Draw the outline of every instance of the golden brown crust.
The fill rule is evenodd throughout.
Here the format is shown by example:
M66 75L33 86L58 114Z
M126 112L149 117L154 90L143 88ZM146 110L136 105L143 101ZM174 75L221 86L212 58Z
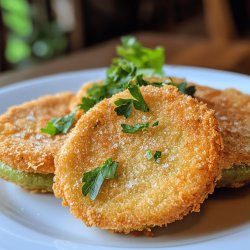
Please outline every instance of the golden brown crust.
M11 107L7 112L0 116L0 161L14 168L28 172L41 173L45 174L54 172L54 157L58 150L62 145L65 139L65 135L59 135L51 137L50 135L40 132L41 128L45 127L47 123L51 118L60 117L70 112L68 105L74 94L67 92L53 96L44 96L32 101L16 106Z
M234 89L217 90L207 87L201 86L197 86L197 91L195 97L200 101L207 103L208 107L215 110L215 115L218 120L224 143L224 147L222 160L222 164L223 168L229 168L235 165L239 165L243 163L250 166L250 96L239 91Z
M215 115L218 120L224 143L224 148L222 160L222 164L223 168L229 168L235 165L244 163L245 164L250 165L250 96L235 89L230 89L220 90L198 85L198 84L189 82L190 85L195 85L197 89L195 96L198 100L207 104L209 108L215 110ZM87 91L94 83L88 83L83 86L73 99L74 102L80 102L82 97L87 95ZM181 83L186 79L172 77L173 81L177 83ZM151 77L146 80L153 81L161 81L161 78L155 77Z
M150 109L147 113L133 110L132 116L127 119L114 113L114 101L120 98L131 98L129 92L125 91L102 101L80 118L76 126L69 136L56 159L56 170L55 183L53 187L56 196L63 199L63 204L70 206L70 211L78 218L82 220L89 226L95 226L120 232L128 233L135 230L142 230L152 227L165 225L181 218L192 211L199 211L200 205L209 193L213 192L216 180L220 174L219 160L222 147L222 142L213 111L209 110L204 104L199 104L197 100L179 93L176 88L169 86L158 88L151 86L141 87L143 96ZM89 197L84 197L81 191L82 185L81 180L83 173L92 169L104 162L110 156L119 163L116 179L106 181L102 187L95 201L91 201ZM152 123L159 120L159 125L134 134L127 134L121 131L121 123L134 124L148 122ZM144 155L147 149L163 151L160 164L148 160Z
M201 86L195 83L188 83L191 85L195 85L197 89L195 96L198 100L207 104L209 108L215 110L215 115L218 120L224 143L224 149L222 162L223 168L229 168L235 165L243 163L250 165L250 100L250 96L235 89L231 89L219 90L204 86ZM80 102L82 97L87 95L87 91L93 84L92 82L82 86L82 87L73 99L73 102ZM172 77L173 81L179 83L184 81L184 79ZM146 80L155 81L160 81L162 78L151 77Z

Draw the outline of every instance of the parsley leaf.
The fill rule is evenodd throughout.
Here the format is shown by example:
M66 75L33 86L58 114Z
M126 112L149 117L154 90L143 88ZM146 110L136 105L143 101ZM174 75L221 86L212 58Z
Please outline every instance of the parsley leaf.
M140 89L137 85L130 85L128 88L128 89L131 94L136 100L132 99L121 99L121 98L115 101L114 103L117 107L115 108L115 112L120 116L124 116L127 118L131 116L132 112L132 105L133 105L135 109L140 110L144 112L148 112L149 110L149 109L141 94Z
M147 150L146 152L146 156L148 160L151 160L153 157L152 151L151 150Z
M136 100L136 101L134 100L133 102L135 109L140 110L144 112L148 112L149 110L149 109L145 101L144 100L139 87L136 85L130 85L128 88L128 89L130 93Z
M145 86L149 85L149 82L143 79L143 75L141 74L142 75L138 75L133 79L133 83L136 85L141 86Z
M130 117L132 113L132 109L133 101L132 99L119 99L115 101L115 105L119 106L115 108L115 112L116 112L118 116L122 116L122 115L126 117L126 118Z
M80 109L84 110L85 113L96 104L96 101L92 98L86 97L84 97L83 96L82 101L78 106Z
M83 174L82 180L83 184L82 189L82 193L84 196L88 195L92 199L90 200L95 200L105 179L114 179L116 175L116 171L118 166L118 162L112 160L112 158L109 158L100 166L90 171Z
M139 70L145 75L152 75L154 74L163 75L163 65L165 60L165 56L164 49L161 47L157 47L154 49L147 48L143 46L138 41L135 37L131 36L125 36L121 38L122 44L122 45L117 47L117 54L129 61L134 63Z
M54 118L50 120L45 128L41 128L41 132L51 134L49 135L54 135L62 133L65 134L68 132L75 120L74 118L76 113L76 110L73 110L71 113L60 118Z
M176 87L181 93L189 95L193 97L196 91L196 87L194 86L188 86L187 82L177 83L175 83L172 81L169 83L168 84Z
M160 162L161 154L162 154L161 151L156 151L154 155L155 162L158 163Z
M111 96L124 90L127 89L129 82L136 76L136 72L137 70L136 66L132 63L123 59L117 58L113 60L112 64L108 70L107 71L105 80L100 84L96 84L91 87L87 92L88 96L89 97L96 101L96 103L97 103L106 98L110 98Z
M47 126L45 128L41 128L41 132L51 134L49 135L53 135L57 134L57 130L53 123L54 118L53 120L52 118L49 122L48 120Z
M185 93L186 94L192 96L193 98L196 91L196 87L194 86L190 86L186 88Z
M147 122L143 124L128 125L130 124L121 124L122 130L122 132L127 133L133 133L144 130L145 129L149 127L149 123Z
M164 82L154 82L149 85L151 85L155 87L156 87L160 88L164 86Z
M157 121L153 123L152 126L153 127L158 126L159 125L159 121Z

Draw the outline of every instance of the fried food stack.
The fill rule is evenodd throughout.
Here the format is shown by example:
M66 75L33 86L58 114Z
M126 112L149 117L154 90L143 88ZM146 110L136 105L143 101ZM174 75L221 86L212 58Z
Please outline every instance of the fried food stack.
M123 39L123 45L118 48L118 54L123 58L116 58L108 70L106 79L84 84L77 94L63 93L53 96L46 96L11 108L4 114L0 116L0 177L31 191L54 192L55 196L62 199L63 205L69 206L72 214L83 221L86 225L124 233L148 230L156 226L163 226L181 219L190 212L198 212L202 203L213 192L215 187L240 187L250 182L250 96L233 89L219 90L187 82L182 79L161 76L164 59L162 48L151 49L145 48L134 38L128 37ZM153 74L158 76L148 77Z

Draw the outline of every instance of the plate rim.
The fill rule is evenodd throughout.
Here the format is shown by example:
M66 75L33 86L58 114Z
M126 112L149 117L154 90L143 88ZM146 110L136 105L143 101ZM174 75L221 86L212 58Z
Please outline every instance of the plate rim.
M40 81L52 81L53 78L69 77L73 74L74 75L81 75L81 74L93 72L98 71L104 71L108 68L106 67L100 67L96 68L92 68L80 70L66 71L66 72L51 74L46 75L32 78L25 80L20 81L11 83L0 87L0 93L3 92L14 90L20 87L22 87L30 84L33 85L39 84ZM167 68L171 68L175 69L177 68L181 70L203 71L203 72L207 71L207 73L221 74L225 74L237 77L245 78L245 80L250 80L250 75L229 71L210 68L193 66L178 65L170 64L164 64L164 70Z

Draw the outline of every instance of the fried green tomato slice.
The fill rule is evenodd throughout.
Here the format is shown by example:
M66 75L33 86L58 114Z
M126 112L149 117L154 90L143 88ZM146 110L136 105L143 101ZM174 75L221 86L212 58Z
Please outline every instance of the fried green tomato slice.
M200 103L195 99L180 93L175 87L169 86L158 88L152 86L140 87L142 95L149 108L149 112L142 112L133 108L131 116L127 119L123 116L118 116L115 110L116 106L114 102L120 98L125 99L133 98L128 90L115 95L109 99L104 100L92 108L79 120L67 139L55 160L56 168L53 188L56 198L63 198L63 205L69 206L72 214L83 221L86 225L126 233L137 230L143 230L158 226L162 226L181 219L190 212L198 212L201 204L213 190L221 171L219 161L222 149L222 139L218 129L217 121L214 116L214 111L208 109L206 105ZM95 200L82 194L82 180L83 174L94 169L109 158L118 163L115 179L105 180ZM146 129L132 133L124 133L120 124L127 124L132 125L146 122L150 124ZM156 161L147 157L148 150L161 152L161 157ZM159 125L152 126L157 120Z
M201 86L197 86L197 91L195 95L197 99L206 103L210 108L215 110L215 114L220 126L221 133L222 133L224 142L223 161L222 160L223 168L227 169L234 165L241 165L242 163L246 165L250 165L250 96L239 91L234 89L217 90L206 87Z
M237 188L242 187L250 183L250 166L243 164L239 165L232 165L234 166L228 169L224 169L222 172L222 177L217 184L217 187L228 187Z
M41 128L46 127L47 122L52 118L64 116L70 112L69 108L69 104L74 94L67 92L51 96L44 96L32 101L24 103L20 105L11 107L8 111L0 116L0 162L6 166L12 167L7 172L2 169L1 177L4 179L9 180L19 185L22 179L22 186L26 186L28 190L30 186L34 186L34 181L37 180L48 179L48 174L53 174L55 169L54 162L54 158L57 153L64 142L67 135L64 134L53 136L41 132ZM47 188L50 182L45 181L45 189L51 191L51 186ZM19 179L18 174L22 174ZM35 174L39 174L37 179ZM27 180L31 176L31 181ZM32 181L32 185L28 184Z
M0 178L4 179L13 183L14 183L19 186L30 191L45 192L53 192L52 189L53 180L54 174L41 174L26 172L11 168L11 167L1 162L0 163Z
M207 104L211 109L215 110L215 115L218 120L224 143L224 149L221 163L223 168L221 180L218 183L218 187L227 187L238 188L250 183L250 174L249 176L250 167L250 96L234 89L230 89L220 90L204 86L198 85L194 83L188 83L191 85L195 85L197 89L195 96L198 100ZM95 83L88 83L83 85L71 102L71 109L75 108L76 105L80 103L83 96L87 96L88 91ZM160 82L162 78L152 77L146 79L153 82ZM172 80L176 83L182 83L185 79L172 77ZM99 80L96 84L102 84Z

